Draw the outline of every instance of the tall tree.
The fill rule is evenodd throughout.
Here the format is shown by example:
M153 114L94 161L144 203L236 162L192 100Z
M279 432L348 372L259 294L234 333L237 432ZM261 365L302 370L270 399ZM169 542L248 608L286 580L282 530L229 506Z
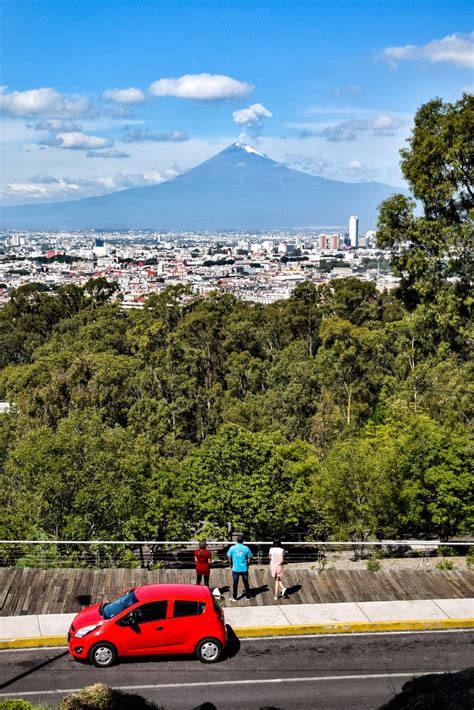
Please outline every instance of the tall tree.
M416 114L413 132L408 147L401 151L401 168L414 196L421 205L424 214L416 215L414 201L399 193L381 204L377 232L378 245L391 248L393 252L392 266L395 273L401 277L401 291L407 305L412 308L419 304L437 302L446 329L455 313L466 319L472 300L468 301L473 274L473 261L474 155L474 96L465 94L457 103L444 103L439 99L435 99L422 106Z

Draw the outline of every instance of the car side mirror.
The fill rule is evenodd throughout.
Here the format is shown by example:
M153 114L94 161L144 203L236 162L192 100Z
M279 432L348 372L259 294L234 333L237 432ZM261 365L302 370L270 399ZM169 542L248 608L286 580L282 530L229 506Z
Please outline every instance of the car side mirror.
M138 618L137 614L133 611L129 613L127 621L129 626L137 626L138 624Z

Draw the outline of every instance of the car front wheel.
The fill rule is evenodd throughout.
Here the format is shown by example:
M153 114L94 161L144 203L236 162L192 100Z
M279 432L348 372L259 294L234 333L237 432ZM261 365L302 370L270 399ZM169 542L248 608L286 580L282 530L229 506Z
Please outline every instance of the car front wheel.
M204 663L215 663L221 658L223 650L222 643L218 639L212 638L205 638L199 642L196 648L196 655L199 660Z
M117 659L117 652L115 648L112 644L105 642L94 644L89 653L89 659L94 666L102 668L111 666Z

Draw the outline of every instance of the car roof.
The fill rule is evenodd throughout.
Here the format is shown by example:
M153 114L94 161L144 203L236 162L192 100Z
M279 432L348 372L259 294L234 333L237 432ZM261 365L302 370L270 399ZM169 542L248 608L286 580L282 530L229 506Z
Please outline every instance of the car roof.
M207 601L211 594L208 587L192 584L152 584L143 586L136 587L134 591L139 601L151 601L165 599L173 599L203 601Z

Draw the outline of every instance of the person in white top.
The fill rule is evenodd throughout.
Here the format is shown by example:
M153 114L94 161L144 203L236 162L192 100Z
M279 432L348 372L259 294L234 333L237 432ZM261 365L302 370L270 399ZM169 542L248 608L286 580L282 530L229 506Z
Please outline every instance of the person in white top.
M282 579L284 568L284 561L285 551L281 546L281 540L274 540L273 544L269 551L270 565L270 572L272 577L275 581L274 599L277 600L278 598L279 591L281 591L281 597L285 597L286 589L283 584Z

